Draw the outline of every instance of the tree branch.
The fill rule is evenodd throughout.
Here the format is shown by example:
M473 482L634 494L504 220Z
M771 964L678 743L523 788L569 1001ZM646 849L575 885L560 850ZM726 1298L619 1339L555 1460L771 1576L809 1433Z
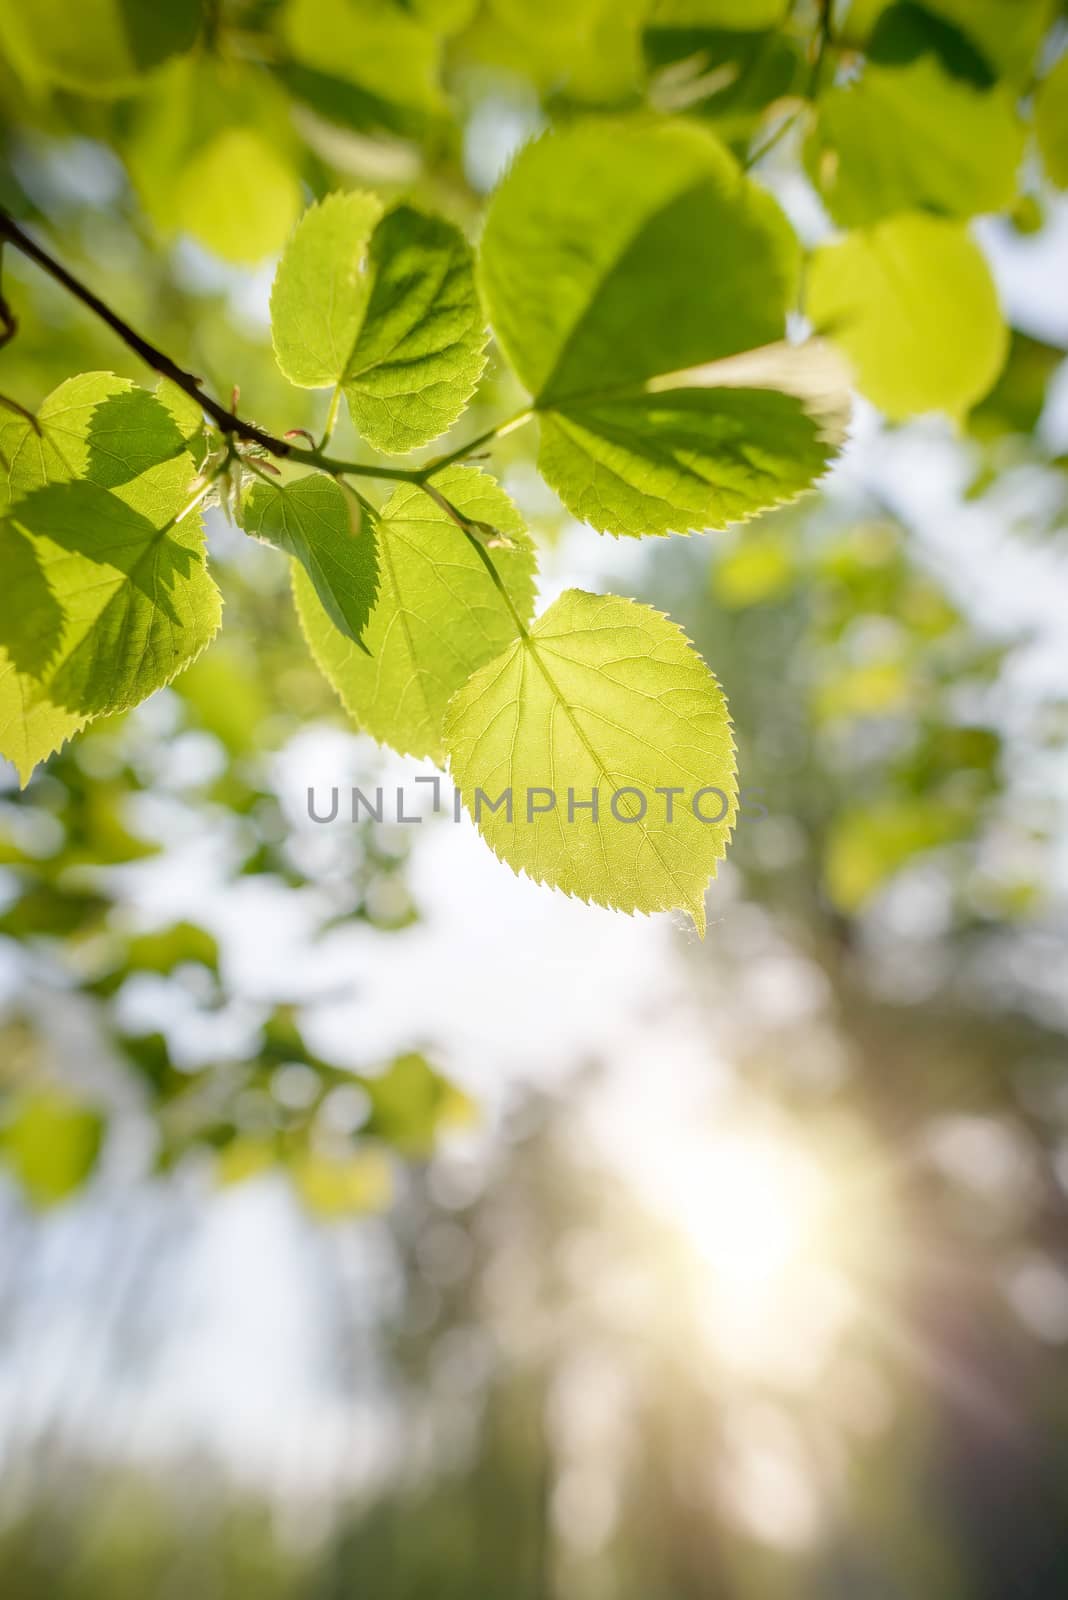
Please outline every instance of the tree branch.
M224 436L252 443L274 457L308 465L335 476L350 475L410 482L425 486L427 479L442 467L460 459L498 433L527 418L529 412L500 425L423 468L400 468L345 461L324 454L322 447L304 448L274 435L238 415L204 392L201 381L145 338L21 228L7 212L0 207L0 245L6 241L42 269L105 324L150 367L184 391L218 427ZM1 334L9 338L14 331L14 320L0 299Z

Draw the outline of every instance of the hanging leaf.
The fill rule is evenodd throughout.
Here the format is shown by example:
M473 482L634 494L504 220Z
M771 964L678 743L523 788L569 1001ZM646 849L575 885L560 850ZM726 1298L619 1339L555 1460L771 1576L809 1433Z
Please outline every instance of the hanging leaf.
M460 232L449 223L401 205L384 216L374 196L355 193L331 196L306 213L279 266L272 295L272 320L278 364L289 379L307 388L338 384L344 390L356 429L376 448L401 454L424 444L447 430L466 407L483 369L486 334L475 288L470 251Z
M372 609L378 586L377 552L371 523L361 515L359 503L330 478L322 474L310 474L283 484L258 483L252 488L241 511L244 529L285 551L300 563L332 625L351 640L359 641Z
M510 648L476 672L449 704L444 731L451 774L488 844L515 871L589 901L627 911L685 910L703 935L705 925L704 894L729 841L737 809L734 747L726 703L716 680L677 626L658 612L626 599L569 590Z
M577 127L546 136L524 149L491 203L479 258L483 292L498 340L528 390L542 425L541 470L571 511L604 532L660 534L720 525L800 493L827 464L840 437L826 413L778 390L767 368L750 391L715 392L711 373L696 385L685 375L723 358L780 340L796 287L797 242L774 200L745 178L725 148L701 128L683 123L620 122Z
M332 625L302 567L294 569L294 590L303 629L316 660L357 725L402 753L441 759L442 721L449 698L480 664L494 656L516 636L516 619L463 530L419 487L404 484L387 503L377 525L381 590L363 637L367 653L362 653ZM493 557L514 608L525 622L533 610L534 557L518 512L497 484L475 469L455 467L440 473L434 480L439 491L468 518L499 531L515 548L494 550Z

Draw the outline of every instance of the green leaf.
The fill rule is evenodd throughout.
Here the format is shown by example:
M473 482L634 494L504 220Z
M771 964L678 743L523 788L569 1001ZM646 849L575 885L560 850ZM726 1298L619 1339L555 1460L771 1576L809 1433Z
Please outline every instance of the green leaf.
M736 770L730 722L720 686L677 626L661 614L627 599L569 590L510 648L478 671L450 701L444 735L452 774L482 834L498 856L517 871L588 901L631 912L682 908L704 934L704 893L729 840L736 812ZM597 792L598 816L579 806ZM500 801L505 790L511 790L512 813ZM676 789L669 821L666 788Z
M303 1204L317 1220L328 1221L385 1211L391 1203L394 1193L393 1163L385 1151L371 1147L332 1155L308 1148L297 1151L288 1162L291 1179Z
M178 176L174 201L176 223L224 261L253 264L281 250L301 210L302 194L298 176L289 160L259 132L251 128L228 128L198 149Z
M195 465L199 468L207 452L204 414L199 403L170 379L161 379L155 391L156 397L167 410L176 424L183 444L193 458Z
M102 1118L57 1090L38 1090L21 1094L14 1103L13 1114L0 1127L0 1155L16 1176L32 1203L41 1208L56 1204L80 1188L94 1168L103 1139L104 1125Z
M794 498L815 482L844 438L848 416L848 370L825 342L811 341L804 346L775 345L648 381L643 394L571 406L565 403L543 415L540 466L573 513L602 531L638 537L743 521L758 511Z
M0 630L0 750L14 762L22 778L92 716L129 707L169 681L207 644L219 625L222 601L205 565L199 514L188 514L195 469L174 419L153 395L109 374L89 374L61 386L41 407L38 434L28 426L9 461L7 517L0 525L1 559L12 576ZM41 618L41 628L27 629L25 617Z
M859 807L840 812L834 820L826 844L824 875L827 893L836 906L847 914L855 914L901 869L917 856L950 842L966 831L961 813L933 797L890 798L866 808Z
M314 473L281 484L256 483L242 507L242 521L246 531L280 548L300 562L333 626L349 639L359 641L371 612L378 586L378 560L373 532L367 520L361 516L359 503L327 475Z
M955 25L913 0L896 0L879 15L865 50L869 62L887 66L904 66L928 54L933 56L950 75L987 89L997 81L997 75L973 41Z
M303 387L342 385L357 429L375 448L400 454L429 442L449 428L465 408L483 371L486 333L477 296L469 247L457 228L443 220L401 205L383 216L374 196L355 193L332 195L306 213L279 266L272 295L272 321L278 362L286 376Z
M1068 188L1068 54L1064 54L1041 83L1036 96L1035 125L1038 143L1046 172L1052 182L1060 188Z
M958 217L1003 210L1012 204L1024 145L1024 129L1007 94L997 88L985 91L951 77L930 54L903 68L884 68L868 65L859 80L830 90L822 97L818 127L805 155L833 219L844 227L861 226L900 211L926 209Z
M992 277L980 249L960 224L921 214L902 214L815 251L810 267L807 310L815 326L835 340L853 362L858 388L893 420L939 408L958 418L990 389L1006 357L1008 338Z
M441 759L442 721L449 698L477 667L503 649L516 634L515 618L493 583L480 556L455 522L416 485L403 485L388 502L377 524L381 591L363 636L366 655L333 627L302 568L294 568L294 590L301 622L315 659L357 725L402 753ZM495 482L473 468L452 467L435 476L435 485L466 517L494 527L516 547L494 551L494 560L517 612L525 621L533 610L534 557L517 510Z
M344 390L356 429L374 447L397 455L430 442L448 429L462 413L475 390L485 364L486 331L475 285L471 251L459 230L442 219L426 216L405 205L386 214L372 236L368 269L373 287L364 322L343 374Z
M727 150L704 129L690 124L617 121L577 127L541 138L523 151L491 202L480 254L482 288L495 333L542 418L541 470L570 510L605 532L659 534L717 525L797 494L822 470L834 449L825 411L809 414L804 396L744 395L731 373L722 378L732 393L711 392L718 381L709 364L781 340L797 277L797 242L774 200L746 179ZM754 367L753 389L777 389L775 361Z
M277 361L284 375L300 387L323 387L341 382L362 325L372 286L366 263L370 238L382 214L381 202L371 193L333 193L305 212L279 263L271 294L272 333Z
M199 31L202 11L200 0L104 0L82 0L74 7L66 0L34 0L32 7L21 0L0 0L0 25L5 51L28 81L59 85L89 95L111 95L137 87L139 78L169 57L192 48Z

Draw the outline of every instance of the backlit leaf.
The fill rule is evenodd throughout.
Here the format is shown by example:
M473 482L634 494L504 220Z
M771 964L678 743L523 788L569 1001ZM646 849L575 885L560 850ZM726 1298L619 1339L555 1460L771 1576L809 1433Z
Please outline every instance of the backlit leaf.
M743 176L732 156L706 130L690 124L621 122L579 126L541 139L524 149L491 203L479 257L484 296L498 340L533 398L543 426L540 467L571 511L607 532L641 534L716 526L801 492L827 464L835 441L822 413L810 414L804 398L778 393L773 363L754 370L751 393L732 374L723 378L731 393L715 388L716 375L692 376L718 360L781 340L795 289L798 261L796 240L775 201Z
M246 530L285 551L301 564L333 626L349 638L358 642L370 614L378 585L377 551L370 521L361 516L359 504L330 477L316 472L281 484L256 483L242 507L242 521Z
M476 672L450 702L444 730L451 774L488 844L515 870L588 901L632 912L683 909L704 933L704 893L726 848L737 809L734 747L726 703L716 680L677 626L657 611L626 599L569 590L510 648ZM597 817L580 807L597 793ZM510 791L511 809L499 802Z
M109 374L89 374L61 386L40 408L40 434L23 424L25 432L9 460L7 515L0 527L5 566L11 576L0 628L0 746L25 780L35 764L57 748L90 717L130 706L167 682L204 648L219 626L222 601L205 565L199 513L187 514L195 470L173 417L151 394ZM48 627L26 629L25 617L47 617Z
M439 82L441 40L435 28L416 13L429 7L406 5L403 0L290 0L282 15L282 37L292 57L306 67L347 80L371 95L428 113L444 110L444 100Z
M486 334L475 288L470 251L461 233L450 223L401 205L383 216L374 196L355 193L331 196L306 213L279 266L272 296L272 321L278 362L290 380L307 387L341 384L358 431L375 447L400 454L426 443L448 429L464 409L482 373Z
M404 484L386 505L377 526L380 574L379 597L363 635L366 655L332 625L302 568L294 568L294 589L302 626L316 660L358 726L403 753L441 758L442 720L450 696L477 667L503 649L516 635L515 619L463 531L419 487ZM492 480L474 469L453 467L436 476L435 485L465 516L494 527L514 543L515 548L494 550L493 557L515 607L524 620L532 614L534 557L515 506Z

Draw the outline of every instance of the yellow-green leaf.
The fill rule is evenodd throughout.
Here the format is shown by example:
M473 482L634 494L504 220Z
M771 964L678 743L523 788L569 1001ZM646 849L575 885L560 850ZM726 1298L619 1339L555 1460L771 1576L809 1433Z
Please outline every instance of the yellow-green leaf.
M923 214L906 212L815 251L809 271L807 309L815 326L838 344L854 364L857 387L894 421L938 408L959 417L990 389L1006 356L1008 337L991 273L979 248L960 224Z
M419 487L407 484L399 488L383 510L377 526L380 575L379 597L363 635L365 653L333 627L302 567L294 569L294 591L301 622L314 657L357 725L402 753L442 758L442 721L450 697L477 667L503 649L517 632L512 611L491 580L483 561L459 526ZM493 551L493 558L515 609L525 621L533 610L534 555L517 509L493 480L472 468L453 467L435 476L435 486L467 517L499 531L513 546Z
M485 839L516 872L589 901L630 912L684 909L704 933L704 895L732 832L737 802L735 754L726 701L713 675L676 625L657 611L627 599L568 590L554 603L529 632L481 669L453 697L446 716L445 739L452 776Z

